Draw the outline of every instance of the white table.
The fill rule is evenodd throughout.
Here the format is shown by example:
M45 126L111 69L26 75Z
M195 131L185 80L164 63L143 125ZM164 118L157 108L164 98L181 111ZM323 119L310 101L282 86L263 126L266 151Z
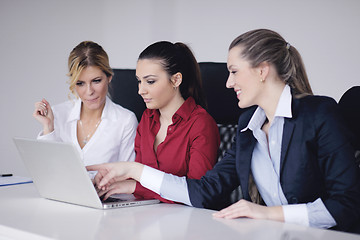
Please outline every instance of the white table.
M0 239L112 239L144 239L148 240L155 239L204 239L208 240L249 239L254 239L258 240L265 239L299 240L304 239L309 240L313 239L336 240L341 239L345 240L360 239L360 235L351 234L328 230L317 229L271 221L247 219L238 219L234 220L216 219L212 217L213 210L200 209L174 204L161 204L106 210L99 210L45 199L41 198L33 184L19 185L0 187Z

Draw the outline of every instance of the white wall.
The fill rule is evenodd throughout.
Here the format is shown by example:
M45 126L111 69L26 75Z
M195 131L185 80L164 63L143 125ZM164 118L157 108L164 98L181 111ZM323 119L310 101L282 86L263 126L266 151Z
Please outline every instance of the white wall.
M269 28L279 32L294 46L299 50L303 57L313 89L316 94L328 95L338 100L343 92L352 86L360 84L360 79L357 74L360 51L360 32L359 28L360 18L360 0L305 0L299 1L279 0L275 1L261 0L256 1L234 0L230 1L188 0L131 0L127 1L111 0L100 1L94 0L0 0L0 66L1 71L0 104L1 119L0 130L0 173L8 172L28 176L11 139L15 136L34 138L40 129L40 125L32 118L33 104L44 96L53 104L66 100L68 95L66 71L67 57L73 47L83 40L92 40L98 42L109 54L111 66L115 68L134 68L138 54L149 44L159 40L182 41L190 45L199 61L209 61L226 62L228 44L238 35L253 28Z

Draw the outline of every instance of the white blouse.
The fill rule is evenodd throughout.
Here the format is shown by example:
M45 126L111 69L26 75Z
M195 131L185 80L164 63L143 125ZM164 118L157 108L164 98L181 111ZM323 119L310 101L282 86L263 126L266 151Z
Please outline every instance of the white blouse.
M76 147L82 157L85 166L95 164L120 161L134 161L135 157L134 146L134 142L138 123L134 113L112 102L107 96L106 101L101 117L101 121L93 135L85 146L81 149L77 139L77 123L80 118L81 103L81 99L66 102L56 105L52 108L54 115L54 131L45 135L41 131L37 138L43 140L57 141L73 143Z

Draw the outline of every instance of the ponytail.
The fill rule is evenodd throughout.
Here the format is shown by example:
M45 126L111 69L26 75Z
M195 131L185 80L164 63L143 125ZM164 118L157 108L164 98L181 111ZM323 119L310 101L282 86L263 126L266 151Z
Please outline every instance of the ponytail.
M183 76L183 82L180 86L180 92L184 99L186 99L190 96L194 98L195 102L205 108L206 108L206 103L203 96L202 87L202 80L199 65L196 60L192 52L186 44L178 42L174 44L177 49L177 54L179 58L179 72L181 72Z
M289 61L291 62L289 72L288 77L285 81L293 90L294 95L301 95L305 94L309 95L313 95L313 93L310 85L308 79L302 59L300 54L295 47L290 46L288 50L290 57Z

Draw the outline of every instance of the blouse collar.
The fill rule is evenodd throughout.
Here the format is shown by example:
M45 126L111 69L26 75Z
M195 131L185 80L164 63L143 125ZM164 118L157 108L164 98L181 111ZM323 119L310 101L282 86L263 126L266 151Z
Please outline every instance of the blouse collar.
M179 117L185 120L186 121L190 118L191 114L193 111L197 106L197 105L192 97L188 97L185 101L180 107L174 114L172 117L173 122L176 122L179 118ZM158 109L153 109L152 111L151 109L150 117L154 117L152 118L156 121L159 121L160 113Z
M274 118L277 117L292 118L291 104L292 100L291 90L289 86L287 85L286 84L279 99L275 113ZM263 124L266 119L265 111L260 107L257 107L257 108L249 122L247 126L243 129L240 131L242 132L246 131L248 129L253 130L257 128L259 128L259 126Z
M82 102L80 98L79 98L75 100L73 108L72 108L68 118L67 121L69 122L73 121L77 120L76 121L80 119L80 115ZM102 119L110 117L112 113L110 105L111 100L110 100L108 96L106 96L105 105L102 113L101 118Z

